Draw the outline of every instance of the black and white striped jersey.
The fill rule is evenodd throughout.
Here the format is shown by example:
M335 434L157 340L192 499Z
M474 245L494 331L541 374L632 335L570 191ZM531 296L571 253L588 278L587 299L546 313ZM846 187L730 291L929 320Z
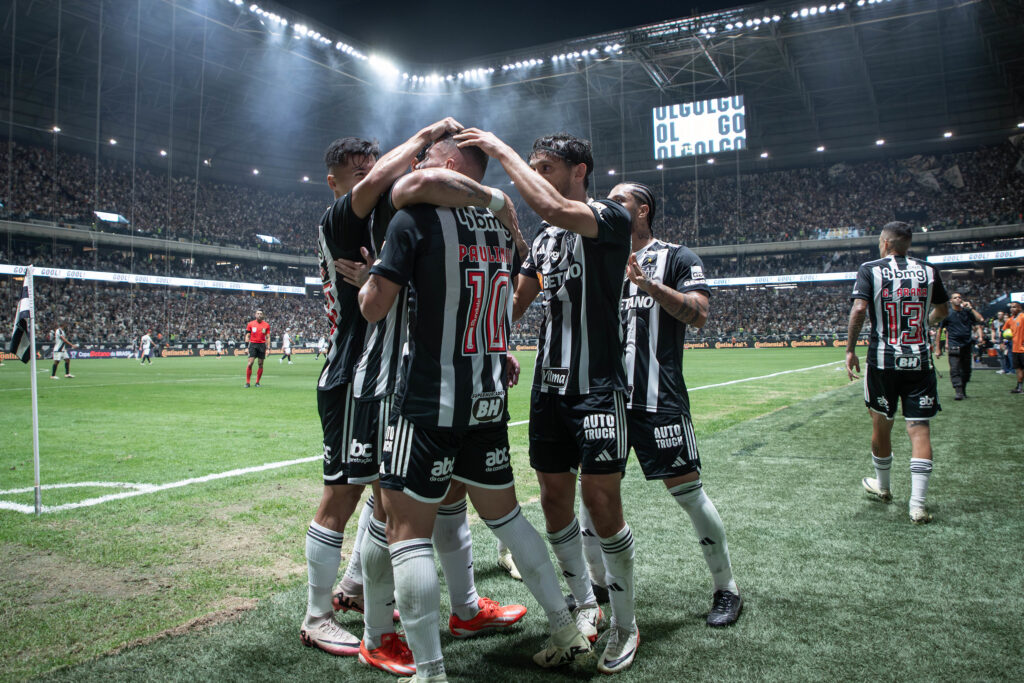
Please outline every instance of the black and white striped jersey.
M866 299L872 328L867 359L869 365L879 369L923 370L932 368L927 319L930 305L946 303L949 298L944 288L937 270L927 262L912 257L891 255L861 264L851 299Z
M394 392L399 369L399 363L406 350L408 335L408 288L403 288L386 317L371 326L365 346L356 363L352 374L353 397L358 400L377 400L390 395Z
M408 346L401 363L394 407L406 420L425 427L459 429L489 426L507 420L506 399L506 368L514 279L519 267L519 256L510 233L489 210L472 207L453 209L420 204L399 211L390 224L380 258L370 271L408 288Z
M54 346L52 352L54 353L58 353L66 351L65 335L62 328L57 327L54 332Z
M621 305L624 329L625 360L628 388L628 409L689 414L689 402L682 371L686 324L667 313L655 299L626 278L623 285ZM641 268L649 279L681 292L700 291L710 295L701 260L687 247L655 240L635 253Z
M318 379L318 390L329 390L352 380L353 368L371 332L358 307L358 288L345 282L335 268L334 259L362 260L360 248L365 247L375 253L370 222L377 209L365 218L359 218L352 210L350 193L336 200L321 218L318 230L318 253L325 308L330 325L329 341L325 364Z
M524 276L537 278L540 284L543 308L533 386L533 390L564 395L584 395L594 392L626 390L622 348L622 330L619 312L622 279L630 250L630 216L623 206L611 200L588 201L598 225L598 236L590 238L544 223L541 231L534 240L522 270Z

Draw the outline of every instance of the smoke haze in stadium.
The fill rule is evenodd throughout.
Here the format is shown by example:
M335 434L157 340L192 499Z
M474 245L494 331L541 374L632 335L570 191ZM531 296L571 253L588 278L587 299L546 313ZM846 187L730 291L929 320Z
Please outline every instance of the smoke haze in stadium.
M681 2L659 1L627 5L606 0L591 1L583 4L550 2L545 0L471 4L449 0L426 3L399 2L392 3L364 0L281 0L281 4L337 30L396 59L426 64L466 59L608 31L742 5L738 0L685 0Z

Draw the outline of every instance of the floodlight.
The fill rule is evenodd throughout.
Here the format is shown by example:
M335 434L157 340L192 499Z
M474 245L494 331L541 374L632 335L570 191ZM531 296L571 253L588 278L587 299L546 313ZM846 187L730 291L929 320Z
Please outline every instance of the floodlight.
M769 153L766 151L765 151L760 154L760 158L765 159L769 157Z
M876 147L877 146L881 146L885 144L885 140L881 138L875 140Z
M109 144L111 145L115 145L117 144L117 140L113 138L110 138L109 140Z
M657 170L664 170L664 164L658 164L656 167Z
M615 175L615 170L613 169L609 169L608 171L608 175Z
M1020 128L1024 128L1024 121L1017 123L1017 127ZM59 132L60 129L55 127L55 131L58 132Z
M715 162L715 158L713 157L709 157L706 161L707 164L714 164Z
M160 156L162 157L166 157L168 154L169 153L165 150L161 149L159 152Z
M253 175L259 175L260 173L259 169L258 168L254 168L252 171Z
M949 139L947 138L951 138L953 135L952 131L946 131L943 133L943 137Z
M61 132L61 128L59 126L55 125L54 125L51 130L54 133L59 133Z
M302 182L309 182L310 179L308 175L304 175L302 178Z
M816 149L817 152L824 152L825 150L825 146L823 145L819 145Z
M212 159L203 159L203 165L209 167L213 166L212 165Z

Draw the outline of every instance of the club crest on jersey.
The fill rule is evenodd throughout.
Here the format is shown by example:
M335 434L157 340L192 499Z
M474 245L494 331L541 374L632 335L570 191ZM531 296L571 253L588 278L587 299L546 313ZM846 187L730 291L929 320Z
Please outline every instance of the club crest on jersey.
M503 394L495 392L479 394L473 395L472 400L471 413L474 419L479 422L486 422L499 419L504 415L505 398Z
M566 368L547 368L542 371L542 383L545 385L560 388L567 386L570 371Z

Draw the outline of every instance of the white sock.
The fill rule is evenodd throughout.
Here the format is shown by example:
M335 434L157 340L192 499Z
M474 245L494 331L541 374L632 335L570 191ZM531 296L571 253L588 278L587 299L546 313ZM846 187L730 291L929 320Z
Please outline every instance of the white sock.
M582 492L580 492L579 522L581 527L583 550L589 576L593 583L602 586L606 586L606 569L604 565L600 539L595 531L589 511L582 501Z
M884 490L890 490L890 472L893 459L892 454L884 458L880 458L872 454L872 459L876 473L876 477L879 487Z
M590 579L585 566L581 533L578 521L574 517L568 527L558 531L547 533L548 540L557 560L561 571L578 606L596 606L596 600L594 596Z
M433 541L445 578L450 599L451 609L460 619L467 620L474 618L479 613L478 598L474 580L472 546L466 511L467 507L466 500L454 504L439 506L433 532Z
M928 459L914 458L910 458L911 480L911 494L909 504L910 508L919 507L924 507L926 494L933 465L932 460Z
M497 551L499 556L508 550L508 546L504 543L500 537L497 540Z
M433 547L429 538L419 538L394 543L389 546L394 575L398 605L408 644L413 654L418 677L423 678L444 673L439 631L439 618L440 600L439 583L434 562Z
M361 563L361 551L364 537L369 520L373 517L374 499L372 492L366 501L359 518L357 532L351 556L340 584L342 591L347 595L362 595L363 587Z
M364 640L368 649L372 650L381 646L381 639L384 634L395 632L393 617L395 582L387 540L385 523L371 517L363 540L362 557L362 577L364 589Z
M529 523L521 513L520 507L516 505L515 509L505 516L496 520L484 520L487 525L503 544L511 549L525 584L547 615L552 634L573 621L562 595L555 570L543 541L536 529Z
M738 589L733 578L730 557L723 523L716 508L704 491L700 479L670 488L669 491L689 516L700 543L703 554L713 579L714 591L727 590L738 595Z
M604 564L607 568L607 584L612 615L612 625L631 629L635 624L634 586L633 575L635 548L632 533L627 523L622 529L611 537L601 539L601 546L604 556Z
M306 541L306 552L308 575L308 591L307 616L320 617L333 614L332 599L332 589L337 578L341 560L341 549L344 533L331 530L312 521L307 532Z

